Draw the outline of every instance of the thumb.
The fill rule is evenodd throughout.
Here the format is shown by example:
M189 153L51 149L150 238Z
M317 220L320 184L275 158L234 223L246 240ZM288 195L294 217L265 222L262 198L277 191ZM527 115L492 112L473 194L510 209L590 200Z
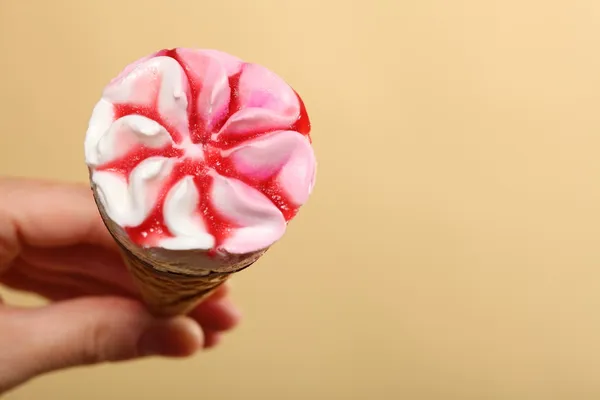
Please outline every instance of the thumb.
M53 304L39 309L0 308L0 393L6 376L12 375L12 384L18 384L36 375L53 370L79 365L126 360L144 356L157 355L176 357L189 356L202 347L203 341L202 331L195 321L183 316L170 319L156 319L147 312L142 305L132 300L106 297L102 298L88 298Z

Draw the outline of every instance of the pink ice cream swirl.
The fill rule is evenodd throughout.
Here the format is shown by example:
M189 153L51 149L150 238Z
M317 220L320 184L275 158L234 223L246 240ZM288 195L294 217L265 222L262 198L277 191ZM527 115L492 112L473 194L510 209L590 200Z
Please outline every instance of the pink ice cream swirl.
M106 87L92 114L85 140L86 161L100 201L109 218L122 227L133 243L146 248L158 247L173 250L203 249L208 251L242 254L265 249L282 237L287 225L311 194L315 179L316 163L309 135L310 123L301 99L280 77L263 67L214 50L179 49L163 50L137 61L129 66Z

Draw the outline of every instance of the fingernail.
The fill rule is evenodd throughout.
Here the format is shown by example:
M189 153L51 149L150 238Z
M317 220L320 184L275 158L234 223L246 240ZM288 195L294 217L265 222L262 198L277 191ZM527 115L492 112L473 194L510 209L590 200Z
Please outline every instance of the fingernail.
M140 354L144 356L186 357L194 353L203 346L203 335L201 330L197 323L187 318L178 318L170 321L159 323L149 328L141 337L138 343L138 349Z

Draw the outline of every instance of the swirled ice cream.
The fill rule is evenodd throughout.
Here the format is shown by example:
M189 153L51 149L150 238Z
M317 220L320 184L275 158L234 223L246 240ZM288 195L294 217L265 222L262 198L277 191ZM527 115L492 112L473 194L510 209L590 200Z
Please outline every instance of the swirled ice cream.
M316 162L309 135L310 123L302 101L295 91L279 77L267 69L215 50L179 49L159 51L128 66L106 87L92 114L85 140L85 156L97 197L108 218L123 229L130 241L143 248L160 248L170 250L204 250L217 253L244 254L267 248L284 235L287 224L307 200L315 182Z

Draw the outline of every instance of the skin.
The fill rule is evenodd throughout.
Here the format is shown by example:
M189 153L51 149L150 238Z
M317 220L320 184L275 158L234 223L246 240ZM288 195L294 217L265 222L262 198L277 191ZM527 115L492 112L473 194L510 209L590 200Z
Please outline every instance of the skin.
M188 357L203 349L215 346L223 333L235 327L241 316L229 298L229 288L225 284L190 314L169 319L156 319L147 312L139 300L137 292L119 255L116 245L101 221L88 186L82 185L4 178L0 178L0 283L10 288L37 294L52 301L40 308L27 308L12 306L0 301L0 395L36 376L55 370L77 366L128 360L149 356Z

